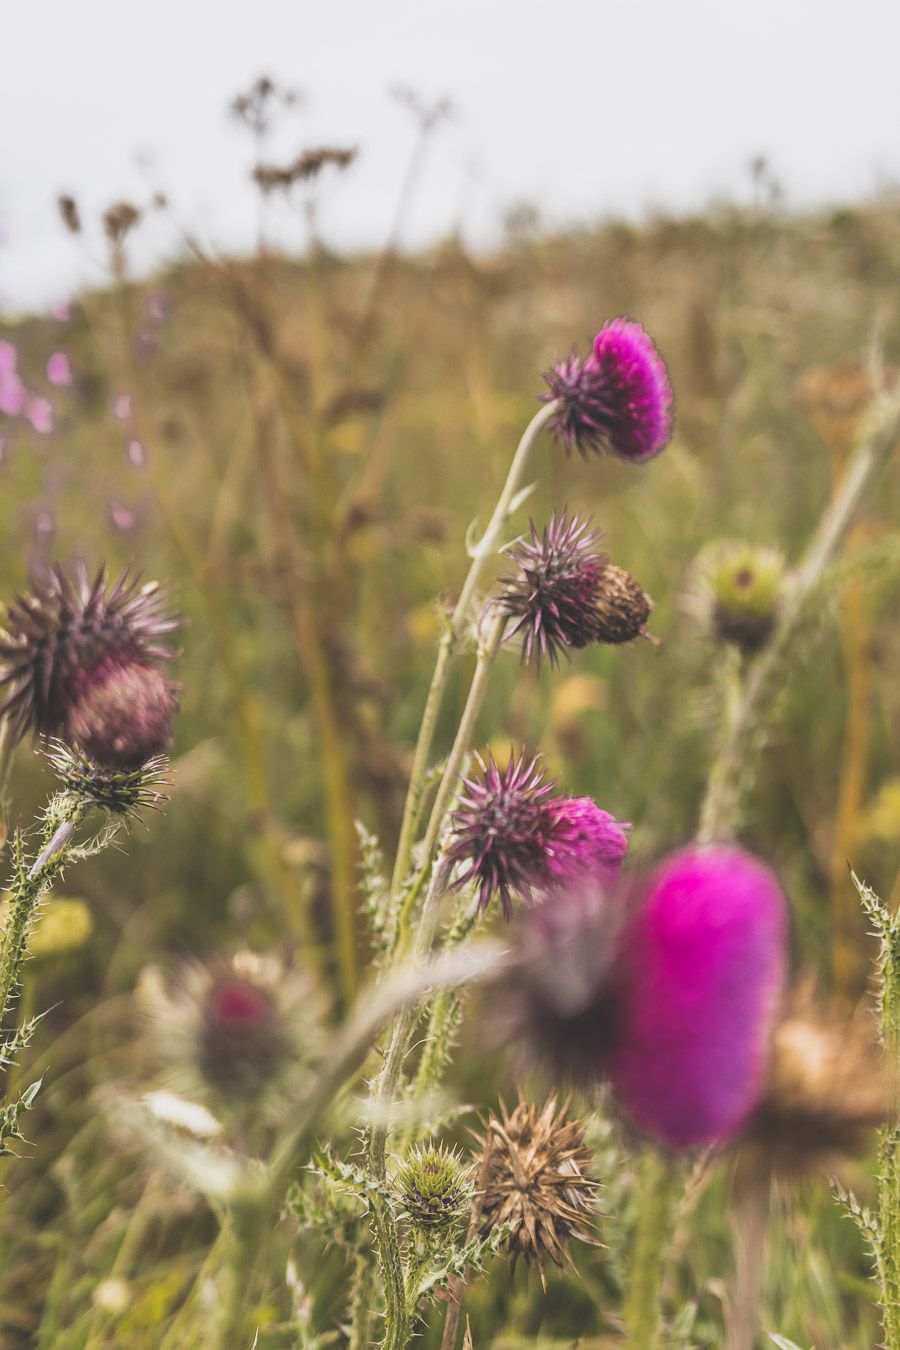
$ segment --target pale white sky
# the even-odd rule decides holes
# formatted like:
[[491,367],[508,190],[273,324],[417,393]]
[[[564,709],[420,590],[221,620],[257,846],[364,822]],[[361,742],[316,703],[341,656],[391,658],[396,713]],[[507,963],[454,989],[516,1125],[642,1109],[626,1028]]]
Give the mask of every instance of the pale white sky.
[[[123,195],[145,201],[153,187],[165,188],[183,225],[221,247],[249,247],[257,229],[255,195],[247,180],[252,147],[224,112],[232,96],[264,71],[305,91],[307,103],[284,124],[272,152],[275,159],[319,143],[359,144],[361,159],[346,178],[328,184],[322,207],[324,233],[340,245],[378,245],[387,232],[414,136],[412,120],[387,92],[397,82],[454,101],[457,115],[439,133],[407,227],[405,243],[418,244],[459,227],[473,243],[489,243],[507,207],[524,200],[538,205],[548,222],[589,221],[613,212],[637,216],[650,207],[684,210],[716,196],[748,196],[750,157],[764,152],[795,205],[858,198],[900,182],[900,7],[883,0],[751,0],[410,0],[25,0],[0,0],[0,310],[45,305],[103,277],[97,242],[86,250],[61,232],[54,205],[57,192],[72,192],[88,217]],[[176,246],[171,226],[157,218],[140,235],[137,260],[144,266]],[[302,237],[283,211],[272,232]]]

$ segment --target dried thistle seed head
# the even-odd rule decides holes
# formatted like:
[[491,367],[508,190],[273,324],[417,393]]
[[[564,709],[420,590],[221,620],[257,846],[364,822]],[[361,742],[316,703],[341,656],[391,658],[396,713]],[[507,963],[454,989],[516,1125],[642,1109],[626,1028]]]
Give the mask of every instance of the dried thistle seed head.
[[83,568],[72,578],[58,568],[32,578],[30,592],[17,598],[7,611],[5,631],[0,631],[0,688],[7,687],[0,714],[7,716],[18,739],[31,730],[41,735],[59,736],[83,746],[95,760],[108,766],[135,768],[164,749],[168,742],[176,704],[174,691],[159,668],[174,655],[166,639],[180,624],[168,612],[167,602],[157,583],[140,584],[140,578],[124,573],[109,587],[102,567],[92,583]]
[[528,902],[580,876],[615,875],[627,848],[627,828],[586,798],[552,797],[555,782],[546,780],[536,758],[526,762],[524,755],[511,759],[502,772],[490,756],[479,779],[466,779],[453,816],[453,836],[447,858],[462,869],[457,885],[477,882],[481,908],[485,908],[494,894],[499,894],[506,919],[511,916],[513,895]]
[[82,225],[79,209],[76,201],[72,196],[64,194],[57,197],[57,204],[61,218],[66,228],[73,234],[81,233]]
[[467,1216],[471,1208],[474,1186],[470,1168],[466,1166],[457,1152],[442,1145],[429,1144],[416,1147],[406,1159],[397,1174],[395,1183],[404,1211],[414,1225],[424,1228],[440,1228],[449,1226]]
[[849,1160],[864,1154],[872,1130],[886,1122],[891,1114],[891,1084],[873,1017],[868,1012],[852,1018],[817,1001],[809,988],[799,990],[774,1033],[769,1070],[763,1098],[738,1143],[739,1158],[758,1154],[760,1162],[788,1178],[818,1170],[829,1174]]
[[559,401],[550,426],[569,452],[574,447],[582,456],[606,450],[633,463],[642,463],[658,454],[668,442],[672,428],[672,393],[666,368],[651,338],[640,324],[621,316],[606,323],[595,338],[590,356],[585,361],[574,354],[544,375],[550,392],[543,396],[544,401]]
[[595,606],[596,641],[609,644],[622,644],[642,635],[657,643],[646,630],[646,624],[652,611],[652,602],[635,579],[625,570],[610,564],[605,570],[600,580]]
[[571,1262],[569,1243],[575,1239],[600,1245],[591,1229],[596,1213],[598,1183],[590,1174],[593,1156],[585,1141],[584,1125],[569,1117],[567,1103],[559,1107],[554,1097],[540,1108],[522,1099],[511,1113],[502,1105],[500,1115],[488,1118],[482,1138],[479,1179],[481,1232],[486,1235],[494,1228],[506,1225],[509,1229],[509,1248],[515,1262],[520,1256],[537,1265],[545,1285],[544,1260],[548,1258],[559,1267],[565,1258]]
[[134,769],[120,769],[113,766],[98,764],[82,751],[59,741],[50,741],[46,758],[66,791],[84,800],[90,805],[116,815],[140,818],[142,810],[162,810],[168,799],[167,789],[170,781],[167,776],[168,762],[164,756],[153,757]]
[[718,541],[703,550],[693,567],[686,590],[685,608],[706,634],[716,642],[733,644],[746,656],[752,655],[766,644],[776,624],[785,592],[785,569],[783,556],[775,549],[734,541]]
[[125,238],[141,219],[141,212],[132,202],[122,201],[111,205],[104,213],[102,219],[103,228],[108,240],[114,245],[120,246]]
[[288,1108],[307,1071],[316,1046],[319,1011],[314,991],[305,975],[289,968],[279,957],[243,951],[229,958],[209,964],[185,962],[167,980],[156,970],[146,971],[138,994],[159,1054],[171,1074],[173,1090],[215,1103],[217,1109],[265,1114]]

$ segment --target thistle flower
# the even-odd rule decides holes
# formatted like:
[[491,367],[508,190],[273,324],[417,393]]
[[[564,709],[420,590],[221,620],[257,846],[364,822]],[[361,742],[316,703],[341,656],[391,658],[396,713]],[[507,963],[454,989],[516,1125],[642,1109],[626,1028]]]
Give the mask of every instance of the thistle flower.
[[757,1155],[760,1166],[791,1179],[817,1169],[831,1175],[843,1161],[864,1154],[871,1130],[888,1120],[891,1109],[890,1083],[874,1020],[868,1013],[850,1020],[835,1008],[817,1003],[809,989],[800,989],[774,1032],[770,1065],[762,1098],[738,1141],[740,1161]]
[[768,1043],[784,975],[786,922],[783,899],[772,874],[740,849],[688,849],[674,855],[644,885],[634,882],[614,887],[586,879],[550,893],[524,922],[506,990],[498,1006],[498,1023],[546,1060],[555,1074],[581,1082],[611,1081],[623,1108],[633,1123],[675,1149],[712,1143],[732,1136],[763,1098]]
[[527,902],[581,874],[608,876],[616,871],[627,847],[627,828],[586,798],[574,799],[552,796],[556,783],[545,778],[536,758],[526,761],[524,755],[511,759],[502,772],[490,755],[480,779],[466,779],[452,818],[454,835],[448,854],[449,861],[464,868],[457,882],[461,886],[477,880],[480,908],[485,908],[493,894],[499,894],[505,918],[510,919],[514,894]]
[[583,456],[605,450],[633,463],[642,463],[658,454],[667,445],[672,429],[672,394],[666,368],[651,338],[640,324],[621,316],[604,324],[594,340],[592,353],[584,360],[574,354],[544,375],[550,392],[542,397],[545,402],[560,401],[550,426],[569,451],[575,449]]
[[57,567],[45,575],[32,577],[31,593],[18,597],[7,613],[6,630],[0,632],[0,687],[8,687],[0,712],[8,718],[17,739],[31,730],[41,735],[58,736],[79,746],[98,764],[132,770],[161,752],[168,745],[176,702],[173,686],[159,666],[174,655],[164,640],[179,624],[167,614],[165,600],[156,582],[143,584],[125,572],[108,588],[102,568],[91,585],[83,569],[72,579]]
[[552,1098],[541,1108],[521,1099],[511,1113],[501,1103],[501,1115],[489,1117],[481,1140],[480,1221],[483,1235],[504,1224],[509,1227],[509,1247],[514,1261],[521,1256],[538,1267],[542,1283],[546,1288],[544,1260],[548,1257],[559,1267],[565,1258],[571,1263],[569,1244],[573,1239],[600,1245],[590,1229],[596,1210],[597,1181],[589,1174],[593,1155],[585,1143],[584,1125],[568,1116],[568,1107]]
[[316,1041],[317,1009],[311,985],[301,973],[288,969],[279,957],[242,951],[227,959],[208,964],[185,961],[168,980],[154,967],[144,972],[137,995],[162,1059],[168,1070],[172,1088],[190,1098],[211,1100],[220,1109],[259,1114],[290,1104],[290,1089],[298,1089]]
[[471,1207],[474,1188],[470,1169],[463,1162],[458,1152],[441,1145],[416,1146],[405,1160],[395,1179],[395,1184],[405,1213],[415,1226],[427,1229],[447,1228],[467,1215]]
[[503,578],[498,603],[502,611],[516,621],[509,636],[522,635],[522,661],[533,661],[537,667],[544,656],[557,667],[560,653],[598,643],[622,644],[644,633],[651,610],[650,601],[630,574],[610,565],[607,556],[596,548],[598,536],[587,521],[562,513],[553,516],[541,535],[530,521],[531,540],[510,550],[510,557],[518,569],[517,575]]
[[702,551],[694,565],[685,595],[685,610],[715,642],[734,644],[746,657],[752,655],[767,643],[777,621],[785,589],[784,557],[775,549],[734,541],[718,541]]

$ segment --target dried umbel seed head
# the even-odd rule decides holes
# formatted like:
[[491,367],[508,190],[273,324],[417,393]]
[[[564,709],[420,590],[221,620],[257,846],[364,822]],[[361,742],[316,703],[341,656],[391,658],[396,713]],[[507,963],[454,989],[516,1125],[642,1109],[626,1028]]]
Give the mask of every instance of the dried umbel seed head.
[[290,1092],[302,1078],[316,1040],[317,1013],[313,992],[307,979],[275,957],[245,951],[213,965],[186,963],[167,981],[154,969],[143,974],[139,996],[161,1056],[173,1075],[173,1087],[188,1096],[207,1097],[223,1110],[263,1112],[289,1104]]
[[0,687],[8,688],[0,712],[9,718],[15,735],[20,738],[31,730],[41,735],[58,736],[84,749],[97,764],[132,770],[167,747],[177,704],[174,689],[160,667],[174,656],[166,638],[180,625],[167,611],[167,602],[157,583],[141,584],[139,578],[124,573],[109,587],[102,568],[91,584],[83,570],[71,578],[59,568],[32,578],[30,592],[17,598],[7,613],[5,631],[0,632]]
[[425,1145],[414,1148],[398,1172],[395,1183],[405,1214],[415,1226],[427,1229],[445,1228],[465,1218],[471,1209],[474,1186],[470,1168],[465,1165],[457,1152],[442,1145]]
[[47,753],[47,760],[60,781],[65,791],[95,807],[114,815],[140,818],[144,809],[161,810],[167,802],[169,781],[166,772],[169,763],[164,756],[154,757],[131,769],[99,764],[82,751],[59,741],[50,741]]
[[504,1224],[509,1227],[509,1248],[514,1260],[521,1256],[538,1267],[543,1285],[545,1281],[544,1263],[547,1257],[558,1266],[571,1259],[569,1244],[575,1239],[599,1245],[591,1227],[596,1214],[598,1183],[590,1174],[593,1153],[585,1143],[584,1125],[568,1116],[568,1107],[551,1098],[542,1109],[522,1099],[511,1113],[502,1105],[500,1117],[489,1117],[481,1142],[482,1150],[479,1176],[480,1222],[483,1235]]
[[120,246],[128,234],[139,222],[141,218],[141,211],[133,204],[127,201],[121,201],[110,206],[104,213],[102,219],[103,228],[108,240],[115,246]]
[[666,368],[651,338],[639,324],[621,316],[606,323],[594,339],[592,352],[585,361],[574,354],[544,375],[550,392],[543,396],[544,401],[559,401],[550,425],[568,450],[575,449],[584,456],[604,450],[637,464],[656,456],[670,440],[672,425],[672,393]]
[[885,1123],[891,1113],[891,1086],[875,1023],[869,1012],[851,1019],[837,1009],[818,1003],[807,988],[798,992],[774,1032],[771,1058],[763,1096],[738,1141],[740,1157],[790,1178],[817,1170],[831,1175],[843,1163],[865,1153],[872,1129]]
[[463,868],[457,884],[478,883],[479,902],[484,909],[494,894],[499,894],[505,917],[511,917],[513,895],[529,902],[559,885],[582,875],[610,875],[616,871],[627,848],[627,828],[586,798],[572,799],[552,795],[555,784],[545,778],[536,758],[528,761],[522,756],[511,758],[505,770],[500,770],[490,755],[480,778],[466,779],[453,816],[453,836],[448,854],[449,862]]
[[734,645],[746,656],[752,655],[765,645],[772,633],[778,618],[785,590],[785,570],[783,557],[777,550],[741,542],[721,541],[706,548],[694,564],[686,593],[686,609],[713,640]]

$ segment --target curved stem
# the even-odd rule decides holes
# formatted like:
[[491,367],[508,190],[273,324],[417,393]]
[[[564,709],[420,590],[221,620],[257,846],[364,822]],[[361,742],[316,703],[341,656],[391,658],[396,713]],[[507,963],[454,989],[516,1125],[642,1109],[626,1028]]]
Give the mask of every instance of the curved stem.
[[464,633],[470,607],[487,564],[498,551],[534,446],[541,432],[558,409],[554,402],[544,406],[531,420],[521,438],[490,521],[474,553],[470,567],[440,646],[416,746],[392,879],[392,888],[396,893],[408,873],[413,843],[413,830],[423,783],[428,767],[437,719],[446,685],[450,661]]

